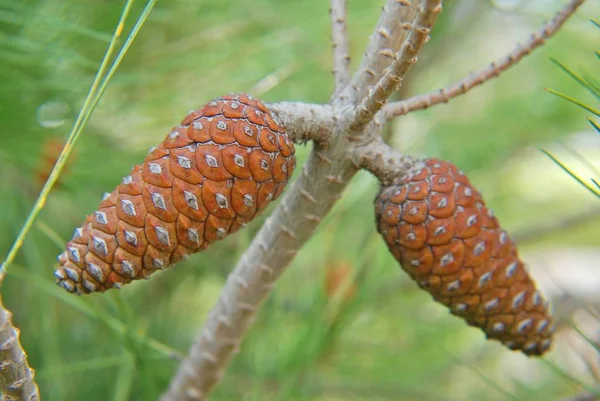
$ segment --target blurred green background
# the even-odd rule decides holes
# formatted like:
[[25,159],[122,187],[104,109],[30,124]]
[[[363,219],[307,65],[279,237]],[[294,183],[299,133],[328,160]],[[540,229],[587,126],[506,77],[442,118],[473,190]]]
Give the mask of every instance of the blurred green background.
[[[597,344],[600,339],[600,319],[593,309],[600,300],[600,203],[538,149],[548,149],[586,177],[593,173],[571,150],[600,167],[600,136],[592,132],[583,110],[542,90],[547,86],[589,102],[597,101],[548,59],[554,57],[578,71],[598,74],[597,52],[600,33],[588,20],[600,16],[600,4],[590,0],[547,45],[501,77],[448,104],[400,118],[385,131],[389,143],[415,156],[435,156],[449,159],[466,171],[510,233],[523,240],[521,251],[555,307],[561,326],[553,353],[543,360],[529,359],[484,340],[483,334],[453,317],[406,277],[375,232],[372,202],[378,185],[368,173],[359,173],[313,239],[303,248],[260,312],[256,322],[212,400],[559,400],[597,385],[600,375]],[[5,304],[12,312],[45,400],[154,400],[162,393],[216,300],[225,279],[261,225],[268,212],[244,230],[166,272],[106,294],[77,298],[56,287],[52,275],[55,259],[74,229],[96,208],[103,193],[110,190],[190,110],[223,93],[246,91],[267,101],[286,100],[327,103],[333,87],[327,0],[159,0],[88,124],[65,170],[2,287]],[[124,0],[0,0],[0,256],[7,253],[53,164],[81,106],[119,18]],[[439,88],[483,66],[508,51],[562,6],[563,1],[515,1],[448,0],[431,40],[399,95],[406,96]],[[384,1],[349,0],[349,26],[354,67],[359,61]],[[586,212],[585,219],[560,230],[535,229]],[[310,145],[297,147],[299,166],[310,151]],[[135,2],[133,17],[144,7],[143,1]],[[131,17],[124,32],[134,24]]]

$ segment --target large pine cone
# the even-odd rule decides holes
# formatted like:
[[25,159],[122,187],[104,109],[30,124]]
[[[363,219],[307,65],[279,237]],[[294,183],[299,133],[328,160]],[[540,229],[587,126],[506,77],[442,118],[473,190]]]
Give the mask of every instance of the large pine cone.
[[76,229],[73,238],[59,257],[60,264],[55,273],[59,285],[70,292],[81,294],[121,287],[133,280],[144,278],[179,261],[191,254],[205,249],[212,243],[234,232],[251,220],[283,191],[295,167],[294,147],[277,117],[270,112],[261,101],[244,94],[216,98],[199,110],[190,112],[179,126],[174,128],[157,148],[153,148],[142,164],[134,167],[112,193],[106,195],[97,211],[87,217],[82,227]]
[[429,158],[422,169],[410,175],[401,184],[383,187],[375,202],[378,230],[384,238],[390,250],[406,272],[437,301],[447,306],[453,314],[462,317],[470,325],[481,328],[489,338],[498,340],[513,350],[519,350],[529,355],[541,355],[550,348],[554,329],[547,305],[530,278],[518,256],[516,245],[499,225],[491,210],[487,209],[481,195],[470,183],[467,177],[451,163]]

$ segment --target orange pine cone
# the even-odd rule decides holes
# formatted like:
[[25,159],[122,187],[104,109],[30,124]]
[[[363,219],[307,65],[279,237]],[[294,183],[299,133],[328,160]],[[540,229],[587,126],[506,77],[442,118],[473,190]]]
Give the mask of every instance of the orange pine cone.
[[435,159],[427,159],[423,168],[407,177],[401,184],[383,187],[375,202],[378,230],[384,238],[390,250],[406,272],[437,301],[449,307],[452,314],[462,317],[470,325],[481,328],[489,338],[498,340],[513,350],[519,350],[528,355],[540,355],[550,349],[554,327],[547,305],[519,259],[516,246],[487,207],[479,192],[471,185],[467,177],[451,163]]
[[295,167],[294,146],[277,117],[270,112],[262,102],[244,94],[237,94],[215,99],[200,109],[189,113],[179,126],[175,127],[158,147],[152,149],[142,164],[134,167],[112,193],[106,194],[97,211],[87,217],[82,227],[76,229],[73,238],[59,257],[59,266],[55,272],[58,284],[69,292],[81,294],[117,288],[134,280],[144,278],[206,248],[212,243],[236,231],[250,221],[282,193]]

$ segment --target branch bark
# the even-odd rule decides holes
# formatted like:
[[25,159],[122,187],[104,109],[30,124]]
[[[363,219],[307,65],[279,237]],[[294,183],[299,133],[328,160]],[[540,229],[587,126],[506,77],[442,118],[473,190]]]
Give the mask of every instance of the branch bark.
[[[299,177],[286,192],[273,214],[269,217],[229,277],[222,291],[221,297],[211,312],[204,327],[192,346],[188,358],[184,360],[171,383],[168,392],[161,397],[163,401],[204,400],[211,389],[220,379],[228,362],[239,349],[239,345],[261,304],[302,245],[311,237],[318,224],[338,199],[349,180],[356,173],[356,167],[344,156],[349,143],[339,130],[341,126],[332,124],[340,119],[333,115],[316,117],[322,121],[330,119],[332,132],[326,147],[316,143]],[[279,116],[294,114],[283,104],[277,104]],[[296,136],[304,135],[293,132],[295,124],[290,121],[287,128]]]
[[441,0],[423,0],[415,22],[411,25],[407,39],[400,52],[394,56],[394,59],[374,88],[370,90],[366,97],[362,100],[355,114],[351,125],[351,129],[355,130],[359,129],[371,121],[375,115],[385,104],[392,93],[399,88],[404,78],[413,64],[417,63],[417,56],[423,46],[429,38],[429,34],[437,17],[441,11]]
[[378,178],[382,185],[390,185],[395,183],[401,179],[413,169],[418,169],[422,167],[423,163],[390,147],[384,142],[382,138],[377,138],[376,140],[364,146],[356,148],[352,155],[352,159],[357,168],[366,169]]
[[556,14],[552,20],[542,26],[538,31],[534,32],[525,44],[519,45],[507,55],[493,62],[488,66],[470,75],[451,85],[433,92],[415,96],[405,100],[388,104],[383,111],[386,120],[399,116],[405,115],[413,111],[425,109],[441,103],[446,103],[453,98],[463,94],[491,79],[497,77],[509,68],[517,63],[542,45],[559,30],[573,13],[583,4],[585,0],[571,0],[563,9]]
[[[40,399],[38,387],[34,380],[34,371],[29,367],[26,354],[19,341],[19,331],[13,325],[11,320],[12,316],[10,312],[4,308],[0,297],[0,395],[2,395],[2,400],[27,401],[39,401]],[[0,283],[4,277],[0,276]]]
[[292,141],[296,143],[304,143],[310,140],[320,143],[326,143],[329,139],[333,127],[335,122],[335,117],[333,113],[333,108],[329,105],[323,105],[309,104],[297,102],[279,102],[267,104],[268,108],[277,115],[286,128],[287,133]]
[[349,83],[350,78],[349,67],[350,60],[349,47],[349,43],[346,18],[347,18],[346,5],[346,0],[331,0],[331,4],[330,13],[332,29],[331,35],[332,37],[333,59],[333,70],[335,81],[335,87],[334,96],[345,88]]
[[355,104],[365,97],[371,87],[379,80],[385,70],[391,63],[395,55],[400,49],[417,14],[416,8],[412,7],[409,0],[387,0],[386,4],[383,8],[380,18],[371,37],[364,56],[358,69],[351,82],[351,92],[350,97]]

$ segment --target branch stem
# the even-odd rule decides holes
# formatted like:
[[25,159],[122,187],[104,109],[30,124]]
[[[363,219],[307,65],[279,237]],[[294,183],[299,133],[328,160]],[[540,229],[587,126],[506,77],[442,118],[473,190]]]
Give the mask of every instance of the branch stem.
[[271,216],[267,218],[261,229],[228,278],[218,302],[213,308],[204,327],[193,344],[187,358],[182,363],[161,401],[192,401],[205,400],[208,394],[221,377],[230,359],[238,352],[240,344],[262,302],[271,292],[277,279],[281,276],[298,251],[313,234],[318,225],[340,196],[356,169],[352,163],[344,158],[348,143],[344,135],[334,129],[326,148],[316,143],[298,178],[285,193],[282,200]]
[[358,107],[351,125],[351,130],[357,130],[363,127],[372,120],[377,112],[384,106],[391,94],[401,86],[402,81],[411,68],[417,61],[417,56],[423,46],[429,39],[429,35],[435,21],[441,10],[441,0],[424,0],[415,21],[410,27],[408,36],[400,52],[395,55],[394,59],[374,88],[371,89],[361,102]]
[[547,23],[531,35],[530,39],[524,44],[518,45],[512,52],[493,62],[488,66],[444,88],[428,93],[415,96],[405,100],[391,103],[384,107],[384,115],[386,120],[401,116],[417,110],[422,110],[441,103],[446,103],[458,96],[466,93],[473,88],[482,84],[493,78],[497,77],[541,46],[560,29],[572,14],[583,4],[585,0],[572,0]]
[[350,78],[349,65],[350,61],[349,48],[349,41],[347,29],[347,21],[346,0],[331,0],[330,14],[332,31],[331,31],[333,54],[333,70],[335,81],[335,88],[334,95],[341,92],[349,83]]
[[371,37],[364,56],[358,69],[351,82],[351,99],[354,104],[358,104],[358,102],[366,96],[370,88],[380,79],[386,69],[392,61],[395,55],[400,49],[408,33],[417,14],[416,8],[411,6],[410,0],[387,0],[377,24]]

